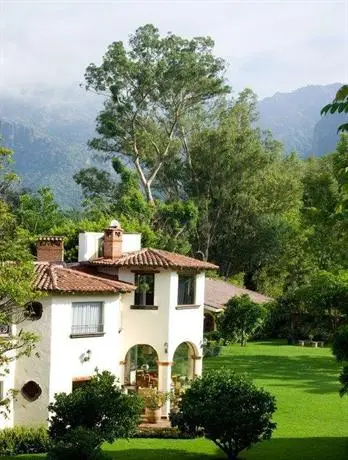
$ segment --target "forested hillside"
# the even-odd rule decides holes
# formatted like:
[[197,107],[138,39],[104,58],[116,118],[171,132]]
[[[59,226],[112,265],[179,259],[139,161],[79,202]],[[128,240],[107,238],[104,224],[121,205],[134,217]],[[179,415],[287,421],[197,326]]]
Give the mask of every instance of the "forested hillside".
[[[24,177],[23,183],[36,187],[49,183],[53,190],[42,189],[38,192],[19,193],[5,181],[0,193],[30,242],[42,234],[64,235],[66,242],[66,260],[76,260],[77,233],[82,230],[100,231],[112,218],[118,218],[125,230],[143,233],[143,246],[157,247],[214,261],[220,266],[220,275],[237,279],[247,287],[274,296],[294,290],[323,272],[336,274],[347,267],[348,244],[346,227],[347,201],[345,193],[348,138],[343,134],[333,153],[307,159],[295,154],[288,154],[276,136],[260,131],[257,126],[259,105],[255,94],[249,88],[234,96],[224,78],[225,63],[213,55],[213,41],[203,38],[185,40],[175,36],[160,37],[156,28],[148,25],[138,29],[130,46],[135,48],[131,54],[121,43],[114,43],[108,49],[101,66],[90,64],[85,73],[85,92],[37,94],[35,98],[24,96],[17,107],[9,100],[3,107],[14,121],[3,123],[5,144],[15,150],[16,166]],[[314,95],[319,89],[310,87],[294,92],[303,113],[302,122],[297,121],[299,111],[288,94],[288,118],[309,130],[311,116],[318,119],[321,107],[334,97],[334,87],[320,89],[319,94],[325,93],[316,105]],[[337,136],[336,118],[329,114],[325,120],[326,131],[315,131],[319,144],[324,144],[325,136]],[[86,140],[90,138],[97,157],[109,159],[105,163],[92,162],[92,153],[86,149]],[[65,211],[61,204],[74,203],[74,211]],[[143,48],[156,57],[149,63]],[[307,91],[313,96],[305,103]],[[79,187],[83,198],[75,192]]]
[[[60,204],[67,206],[76,206],[80,200],[80,189],[71,177],[75,172],[92,164],[96,164],[94,153],[87,146],[87,141],[94,136],[95,128],[95,119],[101,107],[103,99],[85,91],[76,84],[68,88],[50,88],[38,90],[31,90],[18,95],[0,94],[0,133],[4,139],[4,143],[14,151],[15,169],[22,178],[21,186],[35,190],[42,186],[50,186],[55,193]],[[322,86],[311,86],[299,89],[290,93],[278,93],[259,102],[257,107],[260,115],[258,123],[263,129],[270,129],[274,137],[282,142],[288,152],[295,150],[302,156],[320,156],[327,152],[333,151],[338,139],[335,127],[339,125],[343,115],[320,117],[320,109],[332,99],[339,84]]]
[[15,169],[22,179],[21,186],[35,190],[42,186],[48,186],[53,189],[60,204],[71,206],[77,205],[80,200],[80,192],[72,177],[78,170],[94,163],[93,152],[88,149],[87,144],[88,139],[93,135],[95,127],[95,120],[100,104],[98,98],[92,97],[76,85],[65,89],[34,90],[18,95],[11,95],[0,94],[0,131],[4,144],[14,151]]

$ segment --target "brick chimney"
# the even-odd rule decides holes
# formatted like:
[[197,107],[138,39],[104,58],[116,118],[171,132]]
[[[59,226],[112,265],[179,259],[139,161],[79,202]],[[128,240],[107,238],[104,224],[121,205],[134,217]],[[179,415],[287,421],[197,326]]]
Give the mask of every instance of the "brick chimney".
[[122,242],[123,232],[118,221],[114,220],[107,229],[104,230],[104,258],[113,259],[120,257],[122,254]]
[[37,239],[37,261],[44,262],[64,262],[64,244],[63,237],[55,236],[44,236]]

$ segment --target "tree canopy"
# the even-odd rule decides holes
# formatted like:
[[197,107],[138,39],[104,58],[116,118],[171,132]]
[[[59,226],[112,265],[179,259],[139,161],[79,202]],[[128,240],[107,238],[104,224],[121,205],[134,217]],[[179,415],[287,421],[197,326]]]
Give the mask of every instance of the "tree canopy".
[[154,202],[152,187],[158,173],[179,149],[183,120],[195,107],[229,91],[229,87],[224,83],[224,61],[213,56],[214,41],[207,37],[199,37],[188,40],[170,33],[165,37],[161,37],[157,28],[150,24],[138,28],[130,38],[127,50],[123,42],[114,42],[108,48],[101,65],[91,64],[86,69],[85,77],[87,90],[92,90],[105,96],[104,108],[98,117],[97,130],[100,137],[93,139],[90,144],[93,148],[114,156],[118,154],[131,160],[137,171],[148,200]]

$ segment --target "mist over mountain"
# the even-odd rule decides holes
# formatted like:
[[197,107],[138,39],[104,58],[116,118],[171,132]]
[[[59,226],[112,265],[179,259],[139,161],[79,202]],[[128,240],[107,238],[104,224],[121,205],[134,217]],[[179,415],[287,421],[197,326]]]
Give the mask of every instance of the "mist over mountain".
[[260,116],[259,124],[261,128],[271,130],[273,137],[282,142],[287,152],[295,150],[303,157],[312,156],[321,156],[334,150],[338,140],[337,128],[348,116],[343,114],[328,115],[321,117],[320,112],[321,108],[333,100],[338,89],[343,84],[339,83],[325,85],[312,85],[304,87],[288,93],[277,93],[271,97],[266,98],[260,101],[258,105]]
[[[80,200],[80,191],[72,177],[77,170],[93,165],[107,168],[106,164],[97,159],[94,152],[88,149],[87,141],[95,135],[95,119],[103,103],[103,98],[85,91],[77,85],[65,88],[39,88],[12,94],[7,93],[0,94],[0,134],[3,138],[3,143],[14,151],[15,170],[22,178],[21,186],[35,190],[42,186],[49,186],[54,190],[58,202],[65,206],[76,206]],[[340,83],[321,86],[307,86],[288,93],[278,93],[259,102],[258,109],[260,113],[259,127],[271,130],[275,139],[282,141],[287,152],[295,150],[303,157],[314,155],[319,156],[334,150],[338,139],[337,127],[348,116],[336,115],[321,117],[320,112],[321,108],[333,99]]]
[[87,93],[76,85],[68,88],[48,89],[42,89],[14,94],[0,94],[0,134],[3,139],[3,143],[14,151],[15,169],[22,179],[20,186],[35,190],[43,186],[48,186],[53,189],[60,204],[72,206],[77,205],[80,200],[80,192],[72,177],[76,171],[94,164],[99,164],[95,157],[95,152],[88,149],[87,142],[95,133],[95,119],[102,104],[102,99]]

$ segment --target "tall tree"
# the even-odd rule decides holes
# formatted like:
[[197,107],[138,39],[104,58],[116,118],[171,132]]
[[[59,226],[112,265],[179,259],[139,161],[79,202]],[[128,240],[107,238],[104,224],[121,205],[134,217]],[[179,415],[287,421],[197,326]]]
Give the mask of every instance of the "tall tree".
[[189,200],[184,201],[172,200],[166,202],[160,201],[155,208],[146,199],[139,187],[139,181],[136,173],[123,165],[120,159],[112,158],[112,164],[115,175],[93,168],[82,170],[74,176],[75,180],[81,187],[85,198],[84,205],[90,219],[95,220],[106,216],[113,217],[117,216],[126,231],[136,231],[142,233],[142,244],[146,246],[157,246],[170,250],[186,253],[191,252],[190,237],[197,220],[197,209],[193,202]]
[[[33,265],[27,245],[27,240],[17,225],[15,217],[11,213],[6,203],[0,197],[0,324],[7,327],[12,324],[21,322],[25,317],[25,304],[35,298],[37,294],[32,291],[33,271]],[[9,363],[21,355],[28,355],[33,351],[37,337],[30,333],[19,330],[17,334],[10,330],[8,336],[0,338],[0,366],[2,373],[7,373]],[[8,167],[11,162],[12,152],[0,146],[0,190],[8,189],[15,176]],[[0,412],[6,414],[10,397],[9,393],[0,403]]]
[[224,61],[213,56],[214,41],[210,38],[200,37],[189,40],[169,33],[165,37],[161,37],[157,28],[149,24],[137,29],[134,35],[130,37],[128,51],[122,42],[115,42],[110,45],[101,65],[90,64],[85,71],[86,90],[92,90],[106,97],[104,107],[98,118],[97,131],[100,136],[90,141],[91,146],[112,156],[120,155],[134,164],[149,202],[154,203],[153,184],[159,172],[170,158],[180,149],[183,126],[183,120],[195,107],[229,91],[229,87],[223,81]]
[[227,276],[243,271],[246,275],[247,286],[256,289],[255,275],[266,265],[271,265],[279,256],[287,230],[292,224],[289,214],[298,212],[302,196],[301,165],[296,155],[285,156],[279,143],[273,140],[269,134],[263,134],[253,125],[257,117],[256,108],[256,97],[251,90],[244,90],[235,101],[223,101],[196,112],[186,124],[186,137],[182,151],[174,159],[172,163],[159,173],[159,182],[165,194],[171,197],[193,200],[199,211],[198,224],[193,244],[196,251],[205,259],[212,258],[220,265],[222,273]]

